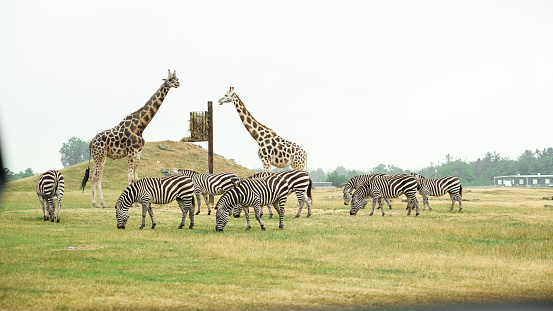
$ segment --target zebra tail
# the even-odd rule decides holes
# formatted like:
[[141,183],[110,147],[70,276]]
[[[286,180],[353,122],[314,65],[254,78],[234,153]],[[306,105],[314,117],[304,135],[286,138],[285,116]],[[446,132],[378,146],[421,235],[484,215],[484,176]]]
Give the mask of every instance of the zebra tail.
[[89,159],[88,166],[85,172],[84,178],[83,179],[81,185],[82,192],[84,193],[84,189],[89,178],[90,172],[90,165],[91,153],[90,151],[91,145],[89,145]]
[[462,198],[463,189],[461,184],[460,187],[460,195]]
[[309,179],[309,183],[307,191],[308,198],[311,199],[312,202],[311,188],[312,190],[312,181],[313,180]]

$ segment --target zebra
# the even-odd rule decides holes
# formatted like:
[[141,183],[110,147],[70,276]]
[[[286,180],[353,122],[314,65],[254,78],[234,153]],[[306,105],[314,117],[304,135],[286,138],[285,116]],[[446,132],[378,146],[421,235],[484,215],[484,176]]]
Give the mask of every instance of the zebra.
[[421,189],[419,191],[423,198],[423,210],[425,210],[425,206],[428,205],[430,211],[432,209],[429,204],[428,200],[428,196],[434,196],[438,197],[449,193],[452,201],[452,204],[449,211],[452,211],[456,200],[459,202],[459,211],[463,210],[462,209],[462,186],[460,181],[457,177],[453,176],[449,176],[435,179],[427,178],[417,173],[410,174],[417,179],[417,182],[421,185]]
[[193,229],[194,223],[194,186],[191,178],[183,175],[170,175],[170,176],[151,178],[143,178],[128,186],[122,193],[118,199],[115,206],[116,210],[117,229],[125,229],[126,224],[129,217],[128,210],[133,203],[137,202],[142,204],[142,224],[139,229],[145,228],[145,219],[147,211],[150,216],[152,223],[152,230],[156,225],[151,207],[151,203],[162,204],[166,204],[176,200],[183,213],[181,223],[178,228],[181,229],[185,226],[186,213],[189,212],[190,224],[189,229]]
[[[308,212],[307,217],[309,218],[311,215],[312,198],[311,193],[312,185],[312,181],[307,172],[300,170],[287,170],[289,171],[276,172],[263,172],[257,173],[247,178],[249,179],[254,178],[261,178],[274,175],[278,175],[282,177],[287,181],[289,188],[289,194],[295,191],[298,201],[297,205],[294,208],[298,207],[299,208],[295,218],[299,218],[301,214],[304,203],[306,203],[308,208]],[[270,205],[267,205],[270,214],[269,219],[271,219],[273,215]],[[260,218],[263,214],[263,206],[261,206],[260,211]]]
[[[381,198],[395,198],[403,194],[408,198],[407,215],[410,215],[414,204],[416,208],[416,216],[419,216],[419,210],[418,201],[416,197],[416,193],[418,189],[418,185],[416,179],[410,175],[394,175],[392,176],[386,176],[374,177],[370,179],[357,188],[352,197],[351,204],[350,215],[356,215],[359,209],[366,202],[366,198],[370,195],[373,199],[372,210],[369,216],[373,215],[376,202],[378,201],[381,207]],[[382,216],[386,215],[383,208],[382,210]]]
[[178,169],[174,169],[175,173],[191,177],[194,184],[194,192],[196,196],[197,211],[196,215],[200,214],[201,200],[200,196],[204,196],[208,211],[209,216],[211,212],[208,195],[220,195],[229,189],[241,179],[236,174],[229,172],[214,174],[199,173],[192,170]]
[[[377,176],[387,176],[387,174],[378,173],[376,174],[369,174],[359,175],[352,178],[344,185],[343,194],[344,201],[344,205],[348,205],[351,199],[353,190],[356,190],[358,187],[371,178]],[[391,210],[392,208],[389,198],[384,198],[385,201]],[[367,202],[365,202],[361,208],[364,208]]]
[[[64,194],[64,177],[58,170],[48,170],[39,176],[36,187],[36,192],[41,203],[43,212],[44,221],[50,220],[52,222],[60,222],[60,215],[62,199]],[[53,199],[56,196],[58,203],[57,219],[55,216],[55,209],[56,205]],[[48,210],[48,216],[46,213]]]
[[273,204],[279,215],[279,229],[283,230],[284,209],[289,191],[289,186],[285,179],[278,175],[274,175],[263,178],[255,179],[246,179],[241,181],[222,195],[219,199],[216,205],[216,231],[222,231],[228,221],[232,209],[234,208],[234,217],[239,218],[241,206],[244,210],[247,222],[246,231],[251,229],[249,214],[249,206],[253,206],[256,218],[264,232],[265,227],[260,217],[260,206],[268,204]]

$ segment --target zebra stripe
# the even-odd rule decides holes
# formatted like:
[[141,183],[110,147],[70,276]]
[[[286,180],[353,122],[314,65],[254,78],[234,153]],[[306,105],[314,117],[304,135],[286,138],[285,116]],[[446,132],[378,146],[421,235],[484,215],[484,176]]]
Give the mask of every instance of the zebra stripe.
[[[60,222],[60,218],[61,204],[64,192],[64,177],[58,170],[49,170],[40,175],[37,181],[36,192],[41,203],[43,212],[44,221],[50,220],[52,222]],[[56,196],[58,203],[57,220],[55,216],[55,208],[56,206],[53,199]],[[46,208],[48,211],[48,216],[46,213]]]
[[126,224],[129,217],[128,210],[133,203],[137,202],[142,204],[142,224],[140,229],[144,229],[146,213],[149,213],[152,223],[152,230],[156,225],[151,207],[151,203],[162,204],[167,204],[176,200],[183,214],[181,222],[178,228],[181,230],[185,223],[187,210],[189,214],[190,222],[189,230],[194,227],[194,191],[194,186],[191,178],[183,175],[171,175],[171,176],[152,178],[143,178],[128,186],[122,193],[116,203],[116,207],[117,229],[125,229]]
[[211,212],[208,195],[220,195],[229,189],[241,179],[236,174],[229,172],[214,174],[199,173],[193,170],[175,169],[175,173],[191,177],[194,184],[194,192],[196,196],[197,211],[196,215],[200,214],[201,204],[201,196],[204,197],[208,210],[208,216]]
[[452,211],[456,200],[459,202],[459,211],[463,210],[462,209],[462,186],[460,181],[457,177],[453,176],[449,176],[435,179],[426,178],[418,173],[411,173],[417,180],[421,187],[420,188],[419,192],[423,197],[423,210],[425,210],[425,206],[428,205],[430,211],[432,209],[429,204],[428,200],[428,196],[433,196],[437,197],[445,195],[447,193],[449,193],[452,203],[449,211]]
[[[344,205],[348,205],[350,202],[352,196],[352,192],[365,182],[369,180],[370,178],[380,176],[389,176],[386,174],[379,173],[375,174],[369,174],[359,175],[352,178],[344,185],[343,194],[344,201]],[[388,198],[383,198],[389,207],[389,209],[392,209],[391,204]],[[363,209],[366,204],[366,201],[362,206]]]
[[[248,179],[255,178],[261,178],[276,175],[280,176],[287,181],[289,188],[289,194],[295,192],[298,202],[294,208],[299,208],[295,218],[300,217],[304,203],[306,203],[308,208],[308,213],[307,217],[311,217],[312,195],[311,197],[312,181],[307,172],[300,170],[287,170],[289,171],[275,172],[260,172],[248,177]],[[267,205],[270,214],[269,219],[271,219],[273,215],[270,205]],[[263,206],[261,206],[260,217],[263,215]]]
[[[419,216],[419,210],[418,201],[416,197],[416,193],[418,189],[418,185],[416,180],[413,176],[407,175],[395,175],[391,176],[378,176],[370,179],[357,188],[352,197],[351,204],[350,215],[356,215],[358,211],[362,206],[368,196],[373,198],[372,210],[370,214],[372,217],[377,200],[381,208],[382,205],[381,198],[395,198],[403,194],[408,198],[407,215],[410,215],[413,204],[416,208],[416,215]],[[382,216],[385,215],[383,208],[382,210]]]
[[216,205],[216,231],[222,231],[229,219],[230,213],[233,208],[235,209],[235,218],[237,210],[239,215],[239,207],[243,208],[246,216],[247,224],[246,231],[251,228],[249,216],[249,206],[253,206],[256,218],[260,224],[262,231],[266,228],[261,220],[259,210],[262,205],[273,204],[279,215],[279,229],[283,230],[284,208],[289,190],[288,184],[285,179],[277,175],[267,177],[258,179],[248,179],[242,180],[220,197]]

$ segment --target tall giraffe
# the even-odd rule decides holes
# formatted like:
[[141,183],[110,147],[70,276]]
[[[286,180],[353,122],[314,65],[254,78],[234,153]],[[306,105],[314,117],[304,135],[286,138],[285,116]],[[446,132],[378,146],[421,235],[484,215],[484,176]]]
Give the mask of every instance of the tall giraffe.
[[92,203],[94,207],[99,207],[96,203],[96,187],[97,185],[100,199],[100,204],[104,209],[106,206],[104,200],[101,186],[102,174],[106,158],[117,159],[128,157],[128,182],[130,184],[138,180],[138,167],[142,150],[145,142],[142,136],[144,130],[157,112],[171,87],[177,88],[180,85],[176,76],[176,69],[172,75],[169,69],[168,79],[164,79],[164,82],[146,103],[143,107],[125,117],[119,124],[112,128],[98,133],[92,140],[89,146],[89,164],[84,176],[81,187],[83,191],[88,180],[90,171],[90,156],[92,156],[94,163],[91,179],[92,185]]
[[290,166],[294,169],[303,170],[306,168],[307,158],[306,152],[297,144],[284,139],[278,135],[271,129],[257,121],[246,108],[244,104],[234,91],[234,87],[231,87],[229,91],[219,100],[219,104],[233,102],[240,118],[249,133],[259,145],[258,155],[266,172],[271,172],[271,164],[279,168],[284,168]]

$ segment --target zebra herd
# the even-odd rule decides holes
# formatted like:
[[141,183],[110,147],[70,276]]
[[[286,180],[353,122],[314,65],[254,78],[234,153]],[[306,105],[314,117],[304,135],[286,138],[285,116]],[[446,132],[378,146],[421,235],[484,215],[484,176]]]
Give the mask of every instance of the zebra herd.
[[370,214],[372,216],[377,202],[379,203],[379,207],[382,211],[382,216],[386,215],[382,206],[382,199],[386,200],[390,209],[392,207],[387,199],[392,198],[396,198],[401,195],[405,195],[408,202],[407,209],[410,216],[412,208],[416,208],[416,215],[419,216],[419,205],[416,196],[417,191],[423,196],[423,211],[427,204],[430,211],[432,209],[428,201],[428,196],[442,196],[447,193],[450,195],[452,202],[450,209],[452,211],[456,200],[459,202],[459,211],[462,211],[462,185],[457,177],[451,176],[433,179],[426,178],[419,174],[413,173],[410,175],[405,174],[395,175],[375,174],[359,175],[349,180],[344,187],[343,192],[344,204],[347,205],[351,202],[350,215],[356,215],[359,209],[364,207],[368,202],[368,197],[372,198],[372,210]]
[[[312,181],[307,172],[300,170],[292,170],[275,173],[262,172],[243,179],[232,173],[204,174],[189,170],[175,169],[173,175],[163,177],[145,178],[131,184],[121,193],[115,205],[117,225],[117,229],[125,229],[129,215],[128,210],[134,202],[142,204],[142,222],[140,229],[144,229],[146,214],[150,216],[152,230],[156,225],[151,204],[167,204],[176,200],[182,212],[182,219],[178,229],[184,228],[187,213],[190,220],[189,230],[194,227],[194,215],[200,214],[201,196],[205,198],[209,216],[211,212],[207,195],[221,195],[215,206],[216,212],[215,231],[222,231],[228,222],[231,212],[237,219],[243,209],[247,222],[246,230],[250,229],[249,207],[252,206],[261,229],[265,231],[265,226],[261,220],[263,213],[263,206],[268,205],[271,219],[273,214],[270,207],[272,204],[279,217],[279,229],[283,229],[284,208],[288,195],[295,191],[298,201],[298,211],[295,217],[300,217],[304,203],[308,208],[307,218],[311,216],[312,196],[311,197]],[[427,205],[431,211],[427,196],[441,196],[448,193],[452,201],[450,211],[454,208],[455,201],[459,201],[459,211],[462,211],[462,187],[458,178],[452,176],[433,179],[426,178],[417,173],[396,175],[374,174],[360,175],[348,180],[343,189],[344,205],[351,204],[350,215],[354,215],[372,199],[372,217],[377,201],[384,217],[383,199],[391,209],[389,199],[405,195],[407,199],[407,216],[414,209],[419,216],[419,205],[416,195],[417,191],[423,196],[423,211]],[[44,220],[60,222],[61,203],[64,191],[64,177],[58,170],[49,170],[38,177],[36,191],[42,205]],[[58,202],[58,210],[56,218],[54,196]],[[195,214],[194,204],[198,205]]]

